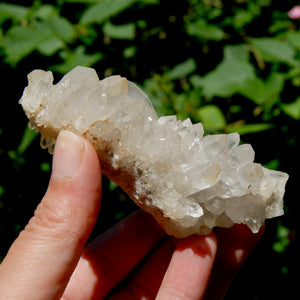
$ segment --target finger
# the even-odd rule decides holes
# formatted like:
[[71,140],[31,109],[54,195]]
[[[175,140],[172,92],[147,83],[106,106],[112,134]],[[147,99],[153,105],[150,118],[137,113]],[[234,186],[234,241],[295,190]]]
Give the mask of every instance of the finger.
[[225,295],[235,275],[255,245],[264,233],[264,226],[257,234],[253,234],[251,230],[245,225],[240,225],[236,224],[230,228],[218,228],[216,232],[218,243],[218,248],[215,263],[210,281],[205,295],[205,299],[210,300],[221,300]]
[[57,299],[61,296],[82,252],[83,248],[96,220],[100,204],[101,177],[99,160],[93,147],[85,140],[67,131],[62,131],[58,137],[53,158],[53,169],[49,186],[46,194],[37,208],[33,217],[14,243],[0,267],[0,299]]
[[209,279],[215,256],[217,245],[217,241],[214,232],[206,236],[198,236],[194,235],[179,241],[168,268],[157,296],[156,300],[174,299],[195,300],[202,299]]
[[143,262],[129,277],[124,280],[120,286],[108,299],[111,300],[115,300],[120,299],[124,300],[147,299],[155,299],[156,296],[164,276],[169,264],[176,245],[177,240],[169,237],[160,244]]
[[157,224],[153,217],[143,211],[139,210],[120,222],[89,245],[86,248],[71,278],[64,295],[65,299],[79,300],[80,299],[101,299],[131,271],[147,254],[165,234],[161,228]]

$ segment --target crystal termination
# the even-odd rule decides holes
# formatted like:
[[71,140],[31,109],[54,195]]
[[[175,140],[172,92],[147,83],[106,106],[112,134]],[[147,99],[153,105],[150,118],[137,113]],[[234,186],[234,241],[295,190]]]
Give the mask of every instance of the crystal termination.
[[83,67],[77,67],[63,77],[61,81],[53,86],[53,73],[40,70],[35,70],[28,75],[29,84],[25,89],[20,102],[33,127],[42,133],[41,144],[44,148],[53,147],[59,131],[66,129],[85,137],[93,144],[100,158],[103,173],[118,184],[143,209],[152,214],[168,234],[178,237],[183,237],[195,234],[208,234],[215,226],[229,227],[236,223],[245,223],[254,232],[258,232],[265,219],[283,215],[283,196],[288,175],[282,172],[269,170],[254,162],[254,151],[249,144],[239,145],[241,139],[237,133],[202,136],[204,132],[201,122],[193,125],[189,119],[183,121],[177,120],[176,116],[166,116],[158,118],[147,95],[133,83],[119,76],[112,76],[100,81],[94,69]]

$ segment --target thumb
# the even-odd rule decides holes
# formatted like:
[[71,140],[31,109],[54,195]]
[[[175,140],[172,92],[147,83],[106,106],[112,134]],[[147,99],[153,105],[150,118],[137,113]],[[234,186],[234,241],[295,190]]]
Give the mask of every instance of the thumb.
[[0,266],[0,299],[59,299],[63,292],[81,254],[86,241],[94,225],[98,214],[100,203],[101,177],[99,160],[95,151],[89,142],[68,131],[62,131],[58,137],[54,153],[52,174],[47,192],[35,212],[32,218],[11,247],[6,257]]

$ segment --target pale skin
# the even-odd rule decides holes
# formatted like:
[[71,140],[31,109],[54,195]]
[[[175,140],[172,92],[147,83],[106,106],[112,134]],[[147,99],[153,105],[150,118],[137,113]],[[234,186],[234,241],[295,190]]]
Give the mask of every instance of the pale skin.
[[96,221],[101,201],[101,168],[97,154],[89,142],[64,130],[58,137],[53,160],[53,168],[48,190],[28,224],[13,244],[0,266],[0,299],[28,300],[43,299],[62,299],[66,300],[95,299],[132,300],[137,299],[178,300],[219,299],[223,298],[234,276],[251,250],[263,234],[263,229],[257,234],[253,234],[245,225],[236,225],[228,229],[218,229],[208,235],[194,236],[178,240],[167,236],[151,216],[139,210],[123,220],[87,246],[86,242]]

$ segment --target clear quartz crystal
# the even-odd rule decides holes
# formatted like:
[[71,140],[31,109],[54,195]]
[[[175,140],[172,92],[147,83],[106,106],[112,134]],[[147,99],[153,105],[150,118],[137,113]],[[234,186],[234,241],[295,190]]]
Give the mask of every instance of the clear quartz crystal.
[[193,125],[189,119],[183,121],[177,120],[176,116],[166,116],[158,118],[147,95],[133,83],[119,76],[112,76],[100,81],[94,69],[82,67],[76,67],[54,86],[52,73],[36,70],[29,74],[29,84],[25,89],[20,102],[30,121],[31,126],[40,131],[42,135],[41,146],[52,149],[59,131],[66,129],[81,135],[90,140],[99,155],[104,173],[119,184],[139,206],[153,215],[169,234],[179,237],[195,234],[207,234],[214,226],[228,227],[236,223],[246,223],[253,232],[257,232],[266,219],[283,215],[283,196],[288,175],[278,171],[271,171],[254,162],[254,151],[249,144],[239,145],[240,139],[238,133],[203,136],[204,131],[201,123]]

